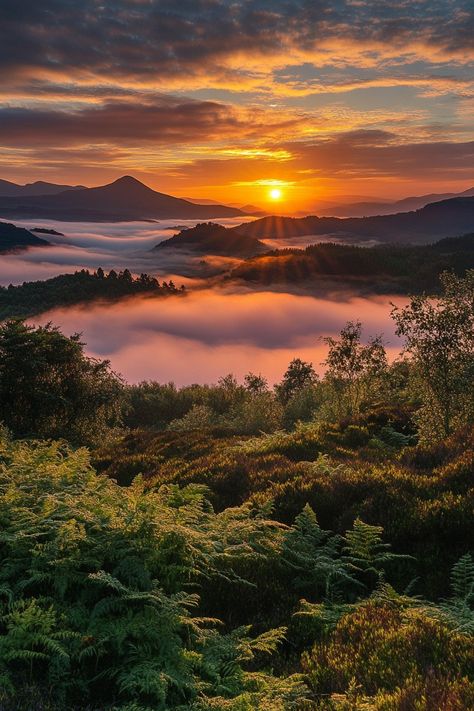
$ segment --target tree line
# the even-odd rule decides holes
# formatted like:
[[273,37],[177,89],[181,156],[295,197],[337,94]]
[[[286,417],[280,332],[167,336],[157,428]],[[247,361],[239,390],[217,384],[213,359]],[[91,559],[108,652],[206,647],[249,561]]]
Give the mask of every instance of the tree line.
[[176,287],[172,280],[160,282],[154,277],[144,273],[134,277],[128,269],[117,272],[113,269],[106,273],[101,267],[93,272],[85,269],[69,274],[64,274],[42,281],[26,282],[17,286],[0,287],[0,321],[12,318],[24,318],[42,313],[55,307],[68,306],[98,300],[113,301],[135,295],[146,294],[158,297],[185,293],[184,286]]
[[325,280],[334,282],[333,288],[349,285],[363,289],[371,293],[400,293],[407,294],[439,291],[439,274],[449,270],[462,277],[468,269],[474,269],[474,235],[468,234],[460,237],[444,239],[434,244],[421,246],[392,244],[369,246],[323,243],[312,245],[303,250],[287,248],[269,252],[262,256],[247,260],[231,272],[231,278],[266,284],[280,283],[322,286]]

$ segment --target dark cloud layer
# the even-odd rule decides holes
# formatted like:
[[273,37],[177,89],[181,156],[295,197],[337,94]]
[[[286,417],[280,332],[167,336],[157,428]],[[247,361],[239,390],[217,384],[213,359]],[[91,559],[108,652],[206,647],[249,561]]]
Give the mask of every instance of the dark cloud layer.
[[[278,145],[292,156],[283,164],[268,157],[265,164],[266,170],[276,177],[288,178],[296,181],[306,176],[310,178],[321,176],[339,178],[392,176],[398,178],[426,178],[437,172],[464,180],[474,180],[474,141],[455,142],[451,141],[403,141],[400,136],[388,132],[364,130],[345,132],[318,140],[312,139],[282,142]],[[251,164],[244,158],[206,158],[185,166],[182,170],[184,176],[197,182],[203,182],[209,174],[216,176],[222,181],[257,179],[262,164]]]
[[365,175],[370,174],[402,177],[425,176],[437,170],[447,172],[458,173],[463,178],[472,178],[474,162],[474,141],[456,143],[451,141],[435,142],[400,143],[400,138],[380,131],[360,131],[339,135],[333,139],[322,142],[306,142],[300,159],[310,167],[316,168],[326,175],[350,174]]
[[100,72],[113,76],[159,76],[199,70],[199,64],[219,63],[222,59],[238,52],[271,53],[286,48],[312,49],[317,43],[337,38],[370,42],[405,44],[412,42],[421,43],[452,53],[471,51],[474,47],[474,12],[471,0],[395,0],[369,2],[345,0],[247,0],[236,2],[221,0],[137,0],[131,1],[105,0],[3,0],[0,7],[0,63],[12,72],[40,67],[53,73],[68,70]]
[[205,101],[181,101],[171,97],[164,97],[152,103],[112,102],[97,106],[93,105],[70,111],[39,108],[6,107],[0,110],[0,134],[3,145],[21,145],[25,146],[46,144],[103,143],[125,142],[129,145],[151,142],[156,143],[182,143],[195,142],[215,136],[229,136],[238,131],[257,130],[258,126],[253,126],[243,122],[232,108],[215,102]]

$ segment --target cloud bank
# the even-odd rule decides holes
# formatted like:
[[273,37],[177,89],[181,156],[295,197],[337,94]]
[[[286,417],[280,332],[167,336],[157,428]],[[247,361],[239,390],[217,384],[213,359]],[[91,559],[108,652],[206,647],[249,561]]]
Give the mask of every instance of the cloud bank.
[[232,371],[241,381],[248,371],[264,373],[271,383],[278,381],[292,358],[299,357],[311,361],[319,372],[326,352],[321,337],[337,334],[347,321],[363,318],[365,337],[384,333],[391,358],[400,350],[390,316],[390,299],[385,297],[372,299],[354,298],[338,301],[270,292],[252,293],[248,292],[234,293],[202,291],[188,294],[185,298],[170,298],[166,300],[134,299],[117,305],[55,310],[33,320],[36,324],[52,321],[66,333],[81,332],[90,355],[110,359],[113,368],[131,382],[152,379],[162,382],[174,381],[179,384],[215,382],[222,375]]

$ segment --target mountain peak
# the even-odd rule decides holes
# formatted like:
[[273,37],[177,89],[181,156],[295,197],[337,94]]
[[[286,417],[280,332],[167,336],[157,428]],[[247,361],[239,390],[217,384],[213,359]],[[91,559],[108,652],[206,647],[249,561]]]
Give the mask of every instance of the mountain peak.
[[112,184],[117,185],[123,185],[147,187],[146,185],[138,180],[132,176],[128,175],[126,175],[119,178],[112,183]]

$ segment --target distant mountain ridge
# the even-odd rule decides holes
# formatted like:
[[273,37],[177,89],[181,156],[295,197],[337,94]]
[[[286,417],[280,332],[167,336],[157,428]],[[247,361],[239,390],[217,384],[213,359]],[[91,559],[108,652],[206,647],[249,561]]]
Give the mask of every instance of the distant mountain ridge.
[[474,197],[463,197],[432,203],[416,211],[379,216],[374,216],[359,218],[344,218],[311,216],[300,218],[273,216],[264,218],[240,225],[234,228],[239,234],[245,234],[258,239],[291,239],[295,237],[325,235],[328,239],[338,236],[351,240],[368,241],[375,240],[383,243],[392,242],[424,244],[446,237],[455,237],[461,234],[474,231]]
[[320,216],[351,217],[365,217],[392,214],[417,210],[431,203],[459,197],[474,197],[474,187],[458,193],[429,194],[418,196],[413,196],[394,201],[365,201],[349,203],[342,205],[327,206],[319,211]]
[[203,223],[197,225],[193,228],[184,230],[155,246],[151,251],[170,250],[192,251],[202,254],[207,254],[246,258],[255,256],[269,250],[266,245],[253,237],[242,235],[221,225],[213,223]]
[[69,190],[77,190],[84,189],[84,186],[78,185],[74,186],[57,184],[42,181],[38,181],[22,185],[0,179],[0,197],[38,196],[43,195],[52,195]]
[[50,243],[34,234],[25,228],[17,227],[11,223],[0,222],[0,253],[8,252],[26,248],[32,246],[48,246]]
[[24,218],[35,219],[42,218],[66,221],[124,221],[152,219],[204,219],[245,216],[243,212],[237,209],[219,205],[199,205],[153,190],[131,176],[124,176],[112,183],[98,187],[68,190],[53,195],[0,197],[0,215],[12,218]]
[[214,201],[207,199],[192,198],[188,197],[181,198],[195,204],[207,205],[216,204],[222,206],[236,208],[248,215],[263,216],[270,214],[261,208],[249,203],[244,204],[240,203],[215,203]]

